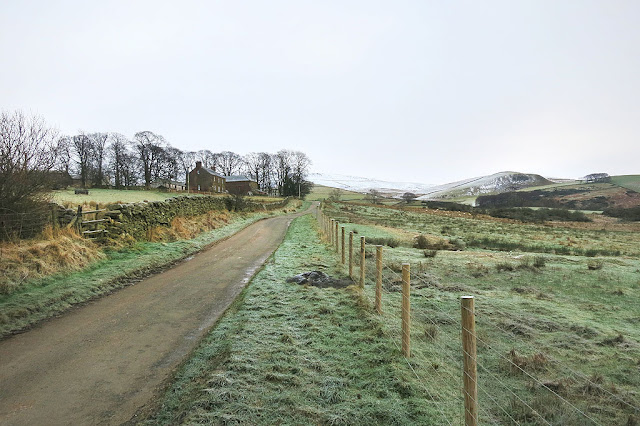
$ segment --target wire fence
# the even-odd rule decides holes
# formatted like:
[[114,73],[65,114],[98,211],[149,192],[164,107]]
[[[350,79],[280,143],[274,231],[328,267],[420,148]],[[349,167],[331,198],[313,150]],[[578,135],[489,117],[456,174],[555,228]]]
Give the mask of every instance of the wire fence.
[[[464,297],[441,291],[420,269],[410,276],[410,286],[405,285],[410,266],[393,260],[391,256],[385,256],[382,246],[366,245],[366,236],[356,243],[353,232],[347,234],[343,224],[329,217],[319,208],[317,219],[322,238],[331,245],[353,281],[362,288],[362,293],[369,305],[380,317],[407,366],[444,424],[454,425],[493,424],[566,424],[597,425],[608,424],[606,410],[602,405],[612,404],[623,409],[629,415],[627,424],[634,424],[640,416],[640,402],[632,395],[622,393],[599,378],[582,372],[555,356],[542,353],[535,344],[517,336],[495,319],[506,313],[492,308],[491,313],[484,309],[480,299],[478,308],[465,306]],[[581,390],[582,396],[569,392],[568,387]],[[463,344],[467,338],[473,341],[471,349]],[[411,289],[431,289],[410,295]],[[472,364],[477,373],[467,368],[468,363]],[[407,341],[410,346],[409,351],[404,347]]]
[[38,235],[48,225],[53,224],[53,217],[51,209],[40,208],[31,210],[27,212],[18,212],[4,208],[0,208],[0,240],[7,241],[32,238]]

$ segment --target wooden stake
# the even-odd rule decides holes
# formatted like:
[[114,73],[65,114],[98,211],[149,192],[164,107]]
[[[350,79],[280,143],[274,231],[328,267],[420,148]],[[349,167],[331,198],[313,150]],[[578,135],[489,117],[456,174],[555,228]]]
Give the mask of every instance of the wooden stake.
[[336,252],[339,252],[339,223],[336,219],[335,224],[335,248]]
[[349,248],[348,257],[349,273],[349,277],[353,277],[353,238],[354,234],[353,231],[350,231],[349,236]]
[[330,224],[329,240],[332,246],[334,244],[333,233],[333,229],[335,221],[334,219],[331,219]]
[[361,288],[364,288],[365,284],[365,272],[366,268],[365,259],[365,236],[361,236],[360,239],[360,273],[360,280],[359,284]]
[[341,262],[344,266],[346,258],[345,247],[345,226],[342,226],[341,229]]
[[376,272],[377,270],[376,279],[376,286],[375,307],[378,314],[382,314],[381,302],[382,294],[382,265],[383,245],[376,245]]
[[465,426],[476,426],[478,422],[477,385],[477,352],[475,326],[474,296],[461,296],[462,326],[463,361],[464,373],[463,379],[464,387],[465,409]]
[[410,357],[410,263],[402,263],[402,283],[403,281],[402,290],[402,351],[406,359]]

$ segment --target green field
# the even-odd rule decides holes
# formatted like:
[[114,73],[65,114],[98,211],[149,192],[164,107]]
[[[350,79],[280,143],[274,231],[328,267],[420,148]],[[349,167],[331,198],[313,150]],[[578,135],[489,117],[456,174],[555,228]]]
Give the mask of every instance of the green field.
[[[327,204],[326,214],[351,228],[362,229],[359,235],[373,234],[375,240],[379,240],[381,228],[390,236],[396,228],[394,247],[384,247],[383,300],[385,332],[400,342],[399,320],[401,263],[410,262],[412,281],[412,364],[441,408],[455,424],[458,420],[454,411],[461,406],[460,295],[472,295],[476,298],[480,413],[481,424],[636,424],[640,405],[640,328],[640,306],[636,303],[640,293],[640,226],[610,224],[610,230],[595,229],[594,224],[532,225],[447,212],[437,214],[380,207]],[[375,271],[374,248],[370,246],[367,256],[367,271]],[[371,303],[374,297],[373,277],[371,273],[365,292]],[[416,235],[424,235],[424,248],[414,248]],[[446,241],[454,242],[458,251],[442,250]],[[599,249],[610,255],[597,256]]]
[[[336,188],[329,187],[321,185],[314,184],[311,193],[306,196],[305,199],[311,201],[318,201],[328,199],[336,189]],[[342,201],[360,200],[364,199],[365,195],[361,193],[344,190],[340,190],[341,198]]]
[[615,184],[624,188],[632,190],[640,193],[640,175],[622,175],[618,176],[611,176],[611,182]]
[[78,205],[94,203],[104,204],[117,203],[133,203],[145,201],[162,201],[168,198],[185,195],[184,193],[175,193],[163,192],[155,190],[126,190],[104,189],[89,189],[89,195],[75,194],[73,189],[58,190],[52,192],[52,201],[65,205]]

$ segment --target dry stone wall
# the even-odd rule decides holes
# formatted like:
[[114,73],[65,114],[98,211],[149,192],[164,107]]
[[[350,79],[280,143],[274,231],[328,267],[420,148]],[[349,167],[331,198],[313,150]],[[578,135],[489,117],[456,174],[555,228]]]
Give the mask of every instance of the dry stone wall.
[[204,214],[210,211],[228,210],[233,211],[267,211],[282,208],[288,203],[288,199],[273,203],[262,203],[229,197],[191,196],[182,196],[168,199],[164,201],[158,201],[129,204],[112,204],[107,206],[105,217],[112,219],[104,224],[110,238],[116,238],[123,234],[129,234],[135,238],[141,240],[146,238],[149,229],[159,226],[170,226],[171,221],[177,217],[186,217]]

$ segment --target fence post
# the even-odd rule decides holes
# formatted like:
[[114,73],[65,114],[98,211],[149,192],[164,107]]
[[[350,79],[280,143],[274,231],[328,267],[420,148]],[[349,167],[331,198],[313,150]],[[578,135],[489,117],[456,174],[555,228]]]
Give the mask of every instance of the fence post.
[[410,357],[410,263],[402,263],[402,283],[403,281],[402,290],[402,351],[406,359]]
[[463,355],[464,377],[463,375],[465,406],[465,426],[476,426],[478,422],[477,383],[477,352],[475,328],[475,321],[474,300],[474,296],[461,296],[462,325],[462,335]]
[[360,239],[360,282],[359,284],[361,288],[364,288],[365,284],[365,272],[366,268],[365,257],[365,236],[361,236]]
[[83,216],[82,209],[82,205],[79,205],[77,209],[76,225],[75,223],[75,225],[78,232],[82,233],[82,224]]
[[378,314],[382,314],[382,309],[381,304],[382,300],[382,265],[383,245],[376,245],[376,284],[375,307]]
[[339,252],[339,221],[336,220],[335,223],[335,248],[336,252]]
[[341,229],[341,262],[344,266],[346,258],[345,249],[345,226],[342,226]]
[[59,207],[55,204],[51,204],[52,210],[52,227],[54,230],[59,228],[58,208]]
[[334,242],[333,234],[333,230],[335,221],[335,219],[331,219],[330,221],[330,225],[329,240],[332,246],[333,246]]
[[348,257],[349,273],[349,277],[353,277],[353,235],[354,235],[353,231],[350,231],[349,236],[349,252]]

